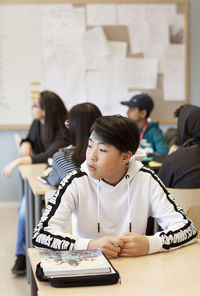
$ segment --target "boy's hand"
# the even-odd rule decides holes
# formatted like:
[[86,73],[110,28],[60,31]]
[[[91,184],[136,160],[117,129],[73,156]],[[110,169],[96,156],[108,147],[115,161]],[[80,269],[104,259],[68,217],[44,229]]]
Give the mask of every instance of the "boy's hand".
[[88,245],[87,249],[95,249],[100,248],[103,253],[110,259],[117,257],[120,252],[122,245],[123,244],[121,239],[119,237],[109,236],[105,236],[95,240],[91,240]]
[[133,257],[145,255],[149,253],[149,242],[147,237],[143,235],[136,233],[132,232],[134,233],[124,233],[124,234],[121,238],[122,242],[123,240],[123,246],[122,244],[121,250],[119,254],[120,257]]

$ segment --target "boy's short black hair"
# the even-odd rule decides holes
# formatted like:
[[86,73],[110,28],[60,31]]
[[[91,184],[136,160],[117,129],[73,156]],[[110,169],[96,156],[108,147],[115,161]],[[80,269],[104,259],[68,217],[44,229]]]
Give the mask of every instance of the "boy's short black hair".
[[95,122],[93,124],[90,130],[92,134],[94,130],[101,139],[107,144],[111,145],[118,149],[119,151],[124,152],[131,151],[134,155],[139,145],[139,139],[140,139],[138,127],[134,121],[128,118],[124,117],[120,115],[112,115],[110,116],[103,116],[99,118],[97,118]]

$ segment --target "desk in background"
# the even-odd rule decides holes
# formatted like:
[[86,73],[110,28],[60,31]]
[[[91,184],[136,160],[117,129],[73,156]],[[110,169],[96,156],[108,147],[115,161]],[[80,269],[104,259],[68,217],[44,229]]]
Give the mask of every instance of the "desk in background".
[[149,154],[149,156],[143,159],[142,162],[145,166],[151,169],[157,174],[158,174],[160,167],[161,167],[163,162],[165,158],[166,157],[154,154]]
[[[52,288],[48,282],[40,282],[34,276],[35,282],[31,287],[33,296],[61,296],[65,295],[82,296],[133,296],[178,296],[199,295],[200,291],[200,240],[197,240],[197,242],[193,244],[173,251],[132,258],[119,258],[111,260],[111,261],[115,268],[119,271],[121,279],[121,284],[119,283],[115,285],[90,287],[64,288]],[[35,273],[36,266],[39,261],[38,249],[28,249],[28,253],[34,275]]]

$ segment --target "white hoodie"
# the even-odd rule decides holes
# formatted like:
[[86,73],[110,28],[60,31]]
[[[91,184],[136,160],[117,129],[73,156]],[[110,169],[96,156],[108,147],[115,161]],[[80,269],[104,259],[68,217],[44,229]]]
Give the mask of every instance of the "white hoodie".
[[[195,227],[176,204],[160,180],[154,172],[144,167],[142,163],[132,158],[130,162],[128,171],[122,180],[115,186],[107,184],[102,180],[93,179],[88,174],[86,162],[81,166],[81,170],[76,170],[67,175],[60,184],[58,189],[54,196],[49,202],[47,207],[39,223],[34,231],[33,244],[38,247],[47,248],[54,250],[73,249],[86,249],[88,244],[91,239],[96,239],[106,235],[120,236],[129,231],[131,223],[131,231],[145,235],[148,217],[153,216],[164,231],[158,232],[152,236],[147,236],[149,243],[149,253],[153,253],[176,248],[194,242],[197,234]],[[70,220],[72,214],[73,235],[69,234],[64,231],[67,222]],[[98,232],[98,222],[100,226],[100,232]]]

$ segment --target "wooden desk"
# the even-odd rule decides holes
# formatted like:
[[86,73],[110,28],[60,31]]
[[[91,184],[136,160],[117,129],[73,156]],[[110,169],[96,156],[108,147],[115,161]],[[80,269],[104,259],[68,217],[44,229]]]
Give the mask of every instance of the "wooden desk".
[[[25,228],[26,232],[25,237],[26,235],[26,247],[28,248],[32,247],[32,238],[33,230],[39,222],[41,216],[42,210],[42,199],[44,194],[49,190],[55,189],[54,187],[44,184],[37,180],[37,176],[41,176],[47,164],[31,164],[29,165],[19,165],[19,171],[22,178],[23,184],[23,194],[25,195],[26,203],[26,226]],[[30,265],[27,258],[27,278],[28,284],[30,281]]]
[[[65,295],[72,296],[130,296],[178,296],[199,295],[200,289],[200,239],[196,243],[173,251],[133,258],[120,258],[112,260],[114,267],[119,271],[121,279],[121,284],[119,284],[108,286],[86,287],[68,288],[52,288],[48,282],[40,282],[36,279],[35,286],[32,286],[32,295],[45,296],[61,296]],[[36,266],[39,261],[38,250],[36,249],[28,249],[28,253],[34,275]],[[38,290],[36,295],[37,288]]]
[[40,164],[34,164],[20,165],[18,168],[23,179],[29,179],[27,178],[33,174],[33,173],[38,172],[36,173],[41,174],[41,171],[42,173],[46,166],[46,164],[44,163]]

